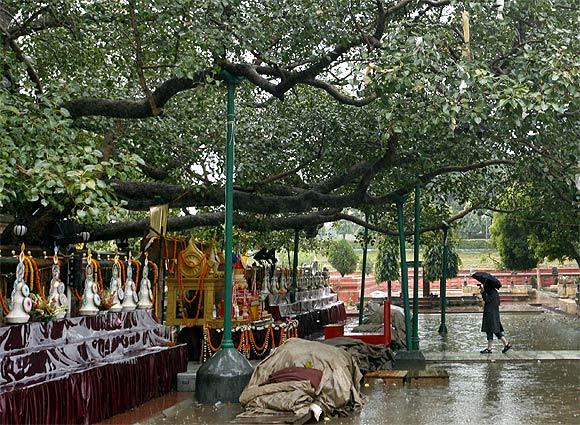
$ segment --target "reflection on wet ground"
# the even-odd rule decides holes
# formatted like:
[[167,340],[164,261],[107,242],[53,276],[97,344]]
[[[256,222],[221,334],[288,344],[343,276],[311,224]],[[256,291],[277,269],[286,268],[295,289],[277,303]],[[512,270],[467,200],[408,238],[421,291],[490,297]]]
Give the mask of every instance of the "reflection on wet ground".
[[580,364],[571,362],[533,364],[524,363],[512,364],[465,364],[443,365],[450,375],[449,384],[444,386],[420,386],[387,384],[379,380],[369,381],[369,387],[364,390],[367,395],[366,403],[361,412],[332,422],[340,425],[395,423],[401,421],[405,424],[461,424],[465,423],[484,424],[574,424],[580,423],[579,391]]
[[[437,365],[445,368],[450,376],[448,385],[395,385],[386,383],[381,380],[370,381],[363,391],[366,397],[366,402],[362,409],[345,418],[332,418],[329,423],[345,425],[387,424],[391,423],[408,424],[462,424],[466,423],[483,424],[580,424],[580,362],[561,361],[555,362],[521,363],[490,363]],[[539,314],[504,314],[502,320],[508,337],[513,341],[516,350],[580,350],[580,319],[553,313]],[[437,334],[439,315],[420,315],[421,349],[427,351],[478,351],[485,343],[485,334],[480,332],[481,314],[456,314],[447,316],[448,336],[443,338]],[[240,411],[239,405],[197,406],[190,404],[173,417],[151,421],[156,424],[220,424],[230,422]]]
[[[521,314],[512,313],[501,315],[501,320],[507,337],[517,350],[580,350],[580,318],[551,312],[538,314],[531,313]],[[443,338],[437,334],[440,322],[440,315],[435,314],[419,315],[419,326],[420,348],[425,351],[478,351],[485,346],[486,335],[480,331],[482,314],[457,314],[447,315],[446,320],[448,335]],[[501,342],[497,341],[496,349],[501,347]]]

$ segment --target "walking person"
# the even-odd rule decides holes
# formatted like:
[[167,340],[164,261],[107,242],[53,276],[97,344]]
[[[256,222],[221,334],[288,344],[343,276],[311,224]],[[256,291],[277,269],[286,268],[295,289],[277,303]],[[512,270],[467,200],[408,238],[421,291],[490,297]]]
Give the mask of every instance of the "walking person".
[[490,274],[482,272],[472,273],[472,277],[482,283],[479,285],[482,297],[484,301],[484,308],[482,322],[481,331],[486,333],[487,339],[487,347],[479,352],[486,354],[492,353],[493,337],[494,335],[503,342],[503,346],[502,353],[506,353],[512,346],[503,334],[504,330],[501,322],[499,309],[500,301],[498,289],[502,286],[499,280]]

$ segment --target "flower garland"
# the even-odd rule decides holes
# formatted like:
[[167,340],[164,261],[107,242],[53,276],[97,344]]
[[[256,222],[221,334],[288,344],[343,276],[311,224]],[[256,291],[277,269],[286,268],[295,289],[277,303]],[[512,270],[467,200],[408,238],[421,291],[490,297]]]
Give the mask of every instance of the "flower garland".
[[[178,261],[178,252],[179,252],[186,248],[187,244],[183,239],[173,238],[162,238],[163,248],[163,256],[166,260],[166,268],[169,273],[173,274],[175,270],[175,266]],[[167,241],[173,242],[173,246],[171,258],[169,255],[168,245]],[[178,243],[183,248],[178,251]]]
[[39,269],[38,265],[34,258],[30,255],[25,255],[23,256],[25,267],[25,281],[28,277],[30,288],[34,287],[35,282],[36,280],[36,288],[38,293],[44,302],[46,299],[43,286],[41,284]]
[[[209,272],[209,266],[207,256],[204,255],[198,264],[191,263],[183,254],[185,252],[182,250],[177,257],[177,275],[178,289],[180,296],[180,304],[183,316],[187,310],[184,305],[184,301],[191,305],[197,298],[197,304],[195,316],[192,320],[196,321],[199,317],[203,299],[204,286],[205,278]],[[199,275],[197,288],[194,292],[192,297],[188,299],[183,280],[183,267],[184,265],[190,268],[200,265],[200,275]],[[185,316],[184,319],[188,319]]]
[[[290,322],[272,325],[268,326],[262,344],[257,344],[254,331],[262,331],[266,327],[253,327],[250,325],[241,326],[233,330],[240,332],[240,340],[235,349],[249,358],[252,351],[257,357],[262,357],[271,349],[277,348],[285,342],[288,338],[297,337],[297,332],[298,320],[291,320]],[[204,326],[202,346],[202,362],[204,362],[216,352],[219,350],[223,341],[223,335],[217,346],[212,343],[211,332],[213,330],[217,333],[223,333],[223,328],[212,328]],[[275,330],[280,330],[280,337],[276,345]]]
[[[204,331],[202,353],[202,363],[207,359],[207,354],[212,355],[219,350],[223,341],[223,335],[217,347],[213,345],[211,339],[210,328],[204,325]],[[249,358],[249,350],[250,346],[248,334],[250,330],[242,327],[239,341],[235,349]]]
[[72,293],[75,298],[78,302],[80,302],[82,301],[82,297],[79,292],[78,289],[74,288],[72,289]]
[[3,293],[0,290],[0,301],[1,307],[3,311],[5,316],[8,314],[9,314],[10,310],[6,302],[6,300]]
[[152,289],[153,297],[152,304],[153,302],[153,311],[154,319],[157,320],[158,316],[157,308],[158,276],[159,276],[157,264],[151,261],[147,261],[149,266],[153,271],[153,285]]
[[134,280],[135,284],[135,290],[138,291],[139,281],[139,276],[141,265],[141,264],[138,260],[132,259],[131,258],[131,263],[135,269],[135,276]]
[[[273,327],[269,327],[264,338],[264,341],[262,345],[257,344],[255,339],[254,332],[251,331],[251,328],[248,332],[249,336],[249,340],[251,348],[255,355],[259,357],[263,356],[269,348],[270,339],[271,337],[273,347],[276,347],[275,343]],[[281,328],[281,334],[283,331]]]
[[104,290],[102,272],[100,263],[95,259],[91,257],[90,261],[90,265],[92,266],[95,271],[96,278],[99,289],[102,291]]
[[120,272],[120,276],[119,277],[121,281],[120,282],[120,287],[125,288],[126,276],[126,267],[124,263],[124,261],[120,261],[120,259],[117,264],[118,264]]

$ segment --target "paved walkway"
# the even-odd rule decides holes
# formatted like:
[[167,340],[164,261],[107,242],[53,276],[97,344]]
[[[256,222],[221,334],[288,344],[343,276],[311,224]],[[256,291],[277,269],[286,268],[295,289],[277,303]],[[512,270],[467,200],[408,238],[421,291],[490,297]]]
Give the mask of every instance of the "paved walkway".
[[518,351],[513,349],[504,354],[499,351],[489,354],[482,354],[478,352],[423,352],[425,358],[428,363],[461,363],[484,362],[524,362],[547,361],[569,361],[573,360],[580,361],[580,350],[537,351]]

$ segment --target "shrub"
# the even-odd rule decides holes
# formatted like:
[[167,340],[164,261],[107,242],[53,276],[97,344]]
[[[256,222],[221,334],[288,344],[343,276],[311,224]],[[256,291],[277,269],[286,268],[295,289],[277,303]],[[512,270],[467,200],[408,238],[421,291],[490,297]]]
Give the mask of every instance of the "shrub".
[[339,240],[334,242],[329,249],[328,259],[331,265],[343,276],[351,273],[355,271],[358,259],[351,244],[350,244],[345,240]]
[[[371,259],[367,256],[366,269],[366,273],[367,275],[372,273],[374,265]],[[362,259],[359,265],[359,269],[361,272],[362,274]]]

